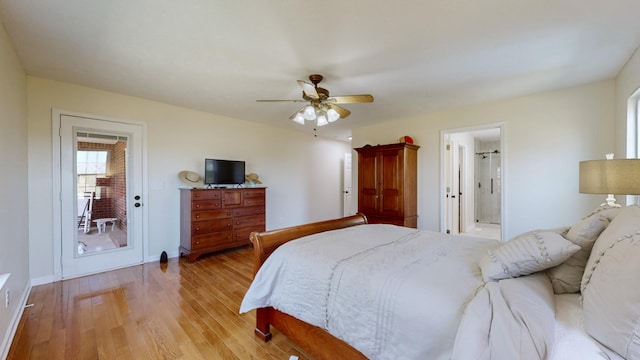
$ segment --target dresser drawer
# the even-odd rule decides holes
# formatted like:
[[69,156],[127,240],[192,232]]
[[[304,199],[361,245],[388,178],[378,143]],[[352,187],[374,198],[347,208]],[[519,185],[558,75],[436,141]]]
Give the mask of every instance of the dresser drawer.
[[254,196],[256,197],[246,197],[243,202],[244,206],[253,206],[264,205],[265,203],[265,198],[264,196],[260,197]]
[[265,214],[265,210],[264,206],[256,206],[254,207],[237,208],[233,210],[233,216],[236,217],[246,216],[253,215],[260,215]]
[[242,198],[243,192],[240,190],[223,190],[222,197],[223,195],[223,204],[225,208],[229,207],[235,207],[242,206]]
[[255,189],[247,188],[249,189],[244,189],[244,196],[247,197],[265,197],[266,192],[264,188],[253,188]]
[[249,227],[237,230],[234,230],[234,242],[245,242],[245,240],[248,244],[250,241],[250,234],[253,232],[261,232],[265,231],[265,227],[263,226],[260,226],[256,227]]
[[232,219],[231,218],[227,219],[223,219],[206,221],[201,221],[193,222],[192,227],[192,234],[193,236],[211,233],[211,232],[215,232],[228,230],[232,230]]
[[229,210],[200,210],[198,211],[193,211],[191,215],[191,220],[195,222],[196,221],[202,221],[229,218],[232,216],[232,212]]
[[221,199],[221,194],[220,190],[203,189],[201,190],[192,190],[192,200],[202,200]]
[[192,202],[191,206],[193,211],[202,210],[216,209],[220,209],[221,207],[221,200],[219,199],[212,200],[214,199],[210,200],[204,200],[192,201]]
[[234,218],[234,229],[238,229],[250,227],[255,227],[264,226],[265,224],[265,217],[263,216],[258,215],[256,216],[250,216]]
[[204,235],[194,236],[192,239],[191,250],[193,251],[205,249],[218,246],[224,244],[231,243],[233,240],[233,231],[225,231],[223,232],[218,232]]

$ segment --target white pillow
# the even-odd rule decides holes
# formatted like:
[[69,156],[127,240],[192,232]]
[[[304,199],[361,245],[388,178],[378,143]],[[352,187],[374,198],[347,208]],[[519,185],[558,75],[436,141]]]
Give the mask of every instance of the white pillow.
[[557,233],[552,231],[535,231],[522,234],[492,250],[482,257],[479,263],[484,280],[488,281],[512,278],[537,272],[558,265],[580,250],[580,246],[574,244]]
[[580,221],[576,224],[566,233],[565,238],[582,248],[561,264],[548,270],[547,273],[551,280],[555,294],[574,293],[579,292],[585,267],[592,249],[593,245],[598,237],[607,226],[610,221],[599,213],[588,217]]
[[625,358],[632,359],[640,359],[640,288],[638,280],[640,276],[640,208],[636,206],[624,207],[600,236],[594,245],[583,279],[582,288],[583,306],[585,330],[596,340]]
[[592,211],[586,216],[583,218],[585,219],[592,216],[597,214],[605,218],[610,222],[615,218],[622,208],[618,206],[613,206],[605,204],[603,204],[598,207]]
[[[596,262],[606,249],[610,247],[622,237],[633,235],[640,227],[640,208],[636,205],[632,205],[621,208],[617,215],[600,235],[594,244],[589,258],[586,264],[581,284],[582,289],[588,283],[597,264]],[[616,225],[612,227],[614,220]]]

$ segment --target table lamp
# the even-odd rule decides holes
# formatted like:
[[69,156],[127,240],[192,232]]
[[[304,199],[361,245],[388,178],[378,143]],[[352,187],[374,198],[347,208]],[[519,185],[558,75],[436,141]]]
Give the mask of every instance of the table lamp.
[[616,207],[622,206],[617,204],[614,195],[640,195],[640,159],[613,159],[612,154],[607,154],[607,159],[583,161],[579,163],[579,192],[590,194],[608,194],[605,205]]

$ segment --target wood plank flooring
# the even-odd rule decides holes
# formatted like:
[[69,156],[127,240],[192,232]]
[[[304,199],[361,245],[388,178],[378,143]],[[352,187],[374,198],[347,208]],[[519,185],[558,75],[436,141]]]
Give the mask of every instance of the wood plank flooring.
[[8,359],[267,359],[288,360],[291,354],[302,359],[313,359],[292,342],[272,328],[274,336],[270,342],[264,343],[254,335],[255,311],[242,315],[238,315],[239,305],[253,277],[252,264],[253,251],[250,246],[208,255],[190,264],[184,259],[170,259],[168,264],[163,265],[156,262],[35,287],[31,291],[27,304],[34,305],[25,309],[8,355]]

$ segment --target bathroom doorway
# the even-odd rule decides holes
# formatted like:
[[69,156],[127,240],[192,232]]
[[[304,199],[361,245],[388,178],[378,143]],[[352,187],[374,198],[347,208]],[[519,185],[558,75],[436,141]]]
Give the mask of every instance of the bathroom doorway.
[[442,131],[441,167],[442,195],[441,207],[442,231],[447,233],[490,238],[501,240],[502,228],[503,188],[504,184],[503,151],[503,134],[502,123],[478,127]]

